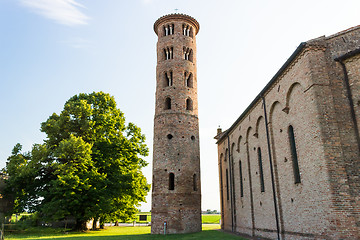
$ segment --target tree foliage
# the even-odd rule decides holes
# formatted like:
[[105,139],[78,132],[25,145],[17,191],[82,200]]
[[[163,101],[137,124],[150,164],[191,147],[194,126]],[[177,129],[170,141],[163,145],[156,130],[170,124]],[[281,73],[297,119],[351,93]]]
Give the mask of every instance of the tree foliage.
[[69,217],[75,218],[77,222],[77,228],[82,228],[85,221],[93,218],[98,219],[108,217],[128,218],[136,212],[136,206],[145,199],[149,186],[141,170],[147,163],[141,158],[148,155],[148,149],[145,144],[145,137],[134,123],[125,124],[125,116],[117,107],[114,98],[107,94],[100,92],[89,94],[83,94],[75,95],[66,102],[63,110],[59,115],[54,113],[47,120],[41,124],[41,129],[47,136],[43,144],[35,144],[31,152],[21,154],[21,145],[17,144],[7,162],[6,173],[10,176],[8,184],[10,190],[15,196],[15,211],[20,212],[24,210],[38,211],[49,219],[63,219]]

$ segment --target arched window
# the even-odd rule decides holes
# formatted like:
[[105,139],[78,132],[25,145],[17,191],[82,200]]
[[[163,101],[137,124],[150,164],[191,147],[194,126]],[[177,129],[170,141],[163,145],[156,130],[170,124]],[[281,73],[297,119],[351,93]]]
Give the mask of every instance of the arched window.
[[189,60],[189,61],[193,62],[193,54],[192,49],[184,47],[183,50],[183,55],[185,60]]
[[175,184],[175,178],[174,173],[169,173],[169,190],[174,190]]
[[298,158],[296,149],[296,145],[294,131],[293,127],[290,125],[288,129],[289,140],[291,153],[293,169],[294,179],[295,184],[300,183],[301,183],[300,170],[299,172]]
[[169,34],[172,35],[174,34],[174,24],[170,24],[169,27]]
[[226,169],[226,186],[227,196],[227,200],[229,200],[229,180],[228,173],[228,169]]
[[173,58],[173,47],[168,47],[164,49],[164,60],[174,59]]
[[193,28],[188,25],[184,24],[183,27],[183,35],[193,37],[192,29]]
[[170,86],[174,85],[173,84],[173,75],[172,71],[168,71],[170,72],[166,72],[165,71],[164,76],[165,81],[164,79],[164,85],[165,87]]
[[193,103],[191,99],[189,97],[186,101],[186,110],[193,110]]
[[171,109],[171,100],[168,96],[165,100],[165,110],[167,110]]
[[239,170],[240,184],[240,194],[242,198],[243,196],[243,183],[242,168],[242,164],[240,160],[239,162]]
[[196,191],[197,191],[197,187],[196,174],[194,174],[193,177],[193,190]]
[[193,88],[193,75],[194,74],[190,73],[185,72],[184,74],[185,80],[185,86],[191,88]]
[[239,136],[237,146],[237,151],[240,152],[240,146],[242,138],[242,136]]
[[174,24],[168,24],[170,25],[166,25],[162,28],[164,28],[164,36],[170,35],[174,34]]
[[261,150],[259,146],[258,151],[258,160],[259,168],[260,182],[261,192],[265,192],[264,180],[263,169],[262,159]]

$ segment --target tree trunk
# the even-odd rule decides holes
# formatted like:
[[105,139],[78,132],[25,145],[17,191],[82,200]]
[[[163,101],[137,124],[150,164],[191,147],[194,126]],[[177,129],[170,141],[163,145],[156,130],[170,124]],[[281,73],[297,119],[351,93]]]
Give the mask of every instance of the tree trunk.
[[76,219],[75,230],[78,231],[83,231],[87,230],[86,225],[86,221],[82,220]]
[[99,220],[100,222],[100,229],[104,229],[105,219],[102,217],[101,216]]
[[96,230],[97,228],[97,224],[98,218],[95,218],[93,219],[92,230]]

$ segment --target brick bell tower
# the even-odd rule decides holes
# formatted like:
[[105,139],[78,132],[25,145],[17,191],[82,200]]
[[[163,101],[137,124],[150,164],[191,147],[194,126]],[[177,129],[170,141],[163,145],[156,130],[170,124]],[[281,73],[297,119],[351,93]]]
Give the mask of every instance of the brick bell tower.
[[196,66],[196,35],[199,30],[199,23],[192,17],[182,14],[169,14],[158,19],[154,24],[154,30],[158,37],[157,48],[156,89],[156,102],[154,122],[153,173],[152,196],[152,212],[151,233],[156,234],[163,234],[165,229],[166,234],[196,232],[201,231],[201,198],[200,165],[199,135]]

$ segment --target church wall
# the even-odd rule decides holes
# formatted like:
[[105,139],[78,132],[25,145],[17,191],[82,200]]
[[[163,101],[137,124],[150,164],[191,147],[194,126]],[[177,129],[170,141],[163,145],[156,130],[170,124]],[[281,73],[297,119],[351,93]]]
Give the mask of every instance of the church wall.
[[[326,229],[327,221],[323,217],[329,210],[329,196],[326,171],[319,173],[319,169],[325,169],[325,164],[321,144],[316,118],[317,110],[309,90],[304,93],[312,84],[308,67],[311,53],[307,52],[266,95],[267,115],[272,108],[269,117],[272,136],[271,142],[276,146],[272,154],[273,162],[277,161],[275,166],[278,178],[278,200],[281,205],[282,231],[295,234],[306,233],[317,233]],[[233,131],[230,136],[231,142],[235,143],[240,137],[245,139],[240,144],[240,152],[235,151],[233,156],[234,160],[235,195],[236,199],[237,231],[251,233],[252,229],[252,220],[254,225],[254,235],[272,238],[276,238],[276,226],[271,177],[263,108],[260,101]],[[293,172],[288,137],[288,127],[290,123],[295,128],[299,159],[299,164],[302,182],[294,185]],[[250,161],[244,161],[243,170],[244,198],[240,197],[239,159],[247,160],[248,156]],[[258,154],[258,148],[261,149],[265,191],[261,192],[260,176]],[[231,215],[225,213],[225,229],[231,230]],[[252,182],[251,191],[249,184],[249,168]],[[230,213],[230,203],[226,203],[226,207]],[[282,110],[287,107],[289,110],[288,114]],[[319,176],[317,180],[313,179],[315,175]],[[251,202],[250,190],[252,194],[253,200]]]
[[[274,169],[276,196],[280,229],[282,239],[356,239],[359,235],[359,190],[359,176],[360,164],[353,124],[351,120],[349,104],[345,96],[344,76],[340,65],[334,61],[334,56],[348,52],[355,48],[359,34],[351,32],[350,36],[346,37],[347,41],[352,42],[349,46],[341,47],[339,41],[343,36],[331,36],[328,40],[324,37],[307,42],[306,46],[268,88],[263,94],[265,98],[270,136],[272,162]],[[236,224],[235,231],[247,234],[276,239],[276,226],[267,143],[264,114],[261,97],[236,122],[227,132],[219,134],[218,149],[223,191],[222,210],[223,230],[232,231],[232,222]],[[357,123],[360,123],[360,67],[360,58],[355,56],[344,61],[346,66]],[[301,182],[295,183],[292,153],[290,145],[289,130],[291,124],[294,132]],[[231,187],[226,182],[226,170],[232,166],[228,161],[227,148],[233,161],[233,174],[234,181],[233,192],[235,204],[231,208],[231,196],[227,201],[226,196],[227,188]],[[261,147],[265,191],[261,191],[259,164],[257,150]],[[243,186],[243,198],[240,193],[240,181],[239,161],[241,161]],[[230,149],[235,145],[235,151]]]
[[350,58],[345,61],[345,63],[349,80],[349,82],[350,90],[352,95],[352,99],[354,106],[356,120],[357,122],[358,130],[359,132],[360,126],[360,67],[359,69],[360,63],[360,55],[356,55],[356,56]]
[[320,118],[323,138],[323,145],[326,150],[327,162],[329,173],[329,181],[331,185],[332,199],[332,209],[335,214],[331,220],[332,227],[328,230],[332,232],[331,236],[335,239],[356,239],[360,238],[360,206],[359,201],[360,183],[359,174],[360,170],[359,151],[359,132],[356,128],[356,105],[357,97],[352,95],[358,93],[358,88],[353,80],[360,77],[356,70],[359,66],[356,60],[359,53],[360,41],[360,31],[358,26],[333,35],[327,38],[328,47],[326,52],[329,78],[329,85],[324,87],[318,86],[316,89],[320,100],[328,102],[333,104],[318,104],[318,108],[326,114]]

